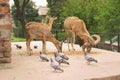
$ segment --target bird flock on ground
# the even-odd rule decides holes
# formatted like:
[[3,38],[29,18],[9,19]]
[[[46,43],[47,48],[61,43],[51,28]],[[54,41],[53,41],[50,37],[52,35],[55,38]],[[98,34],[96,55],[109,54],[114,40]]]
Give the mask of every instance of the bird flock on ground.
[[[48,58],[46,54],[44,54],[41,50],[40,53],[40,57],[41,61],[49,62],[50,60],[50,64],[51,68],[52,68],[56,71],[64,72],[64,70],[59,66],[62,64],[70,65],[69,61],[69,57],[64,54],[62,53],[64,52],[54,52],[54,58]],[[88,65],[90,65],[90,62],[94,62],[97,63],[98,61],[92,57],[87,55],[87,54],[84,50],[84,57],[87,62]],[[22,49],[22,46],[17,44],[15,44],[16,48],[18,49]],[[35,49],[37,49],[39,47],[35,45],[34,48]]]

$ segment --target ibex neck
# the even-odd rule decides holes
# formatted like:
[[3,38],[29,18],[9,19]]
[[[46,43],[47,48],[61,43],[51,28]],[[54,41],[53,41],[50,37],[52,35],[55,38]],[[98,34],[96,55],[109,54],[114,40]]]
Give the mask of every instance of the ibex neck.
[[52,29],[53,20],[49,20],[49,21],[48,25],[50,30]]
[[84,42],[88,42],[92,45],[94,45],[95,44],[93,38],[88,34],[82,34],[78,32],[77,35],[78,35],[80,39],[84,40]]
[[53,40],[55,41],[52,41],[55,46],[59,52],[60,50],[61,52],[61,46],[60,48],[61,43],[57,40]]

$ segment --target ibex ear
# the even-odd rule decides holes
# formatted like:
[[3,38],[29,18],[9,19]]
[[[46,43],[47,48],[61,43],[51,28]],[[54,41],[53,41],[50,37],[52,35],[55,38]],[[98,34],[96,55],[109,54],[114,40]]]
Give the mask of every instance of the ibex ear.
[[49,18],[48,14],[46,17],[47,18]]
[[63,41],[61,41],[62,46],[63,45]]
[[56,20],[57,18],[58,17],[53,18]]

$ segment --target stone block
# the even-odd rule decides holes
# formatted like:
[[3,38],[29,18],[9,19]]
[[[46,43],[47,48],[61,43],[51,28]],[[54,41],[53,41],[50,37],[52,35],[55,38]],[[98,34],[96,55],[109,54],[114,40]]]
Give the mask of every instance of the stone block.
[[10,12],[9,3],[8,1],[2,0],[3,1],[0,0],[0,16],[3,16]]
[[9,0],[0,0],[0,2],[4,2],[9,3]]
[[0,58],[0,63],[10,63],[11,62],[11,58]]
[[3,42],[0,41],[0,47],[2,47],[3,46]]
[[0,38],[3,39],[7,38],[11,36],[11,31],[9,30],[0,29]]
[[0,52],[2,52],[6,49],[5,48],[1,46],[0,48]]
[[6,47],[11,47],[11,43],[7,41],[3,43],[3,46]]
[[0,47],[0,52],[11,52],[11,47]]
[[5,47],[3,46],[7,47],[11,47],[11,43],[9,37],[8,38],[4,38],[8,40],[4,40],[0,39],[0,47]]
[[11,15],[9,14],[7,14],[1,17],[0,18],[0,25],[3,26],[7,26],[11,27],[11,22],[12,24],[11,19]]
[[4,56],[2,52],[0,52],[0,58],[3,58]]
[[12,56],[11,52],[4,52],[4,57],[9,58]]

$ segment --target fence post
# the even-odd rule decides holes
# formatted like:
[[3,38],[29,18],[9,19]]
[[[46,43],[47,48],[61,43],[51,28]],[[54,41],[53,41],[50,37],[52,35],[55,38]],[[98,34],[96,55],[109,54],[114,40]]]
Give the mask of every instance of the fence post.
[[120,33],[118,33],[118,52],[120,52]]

